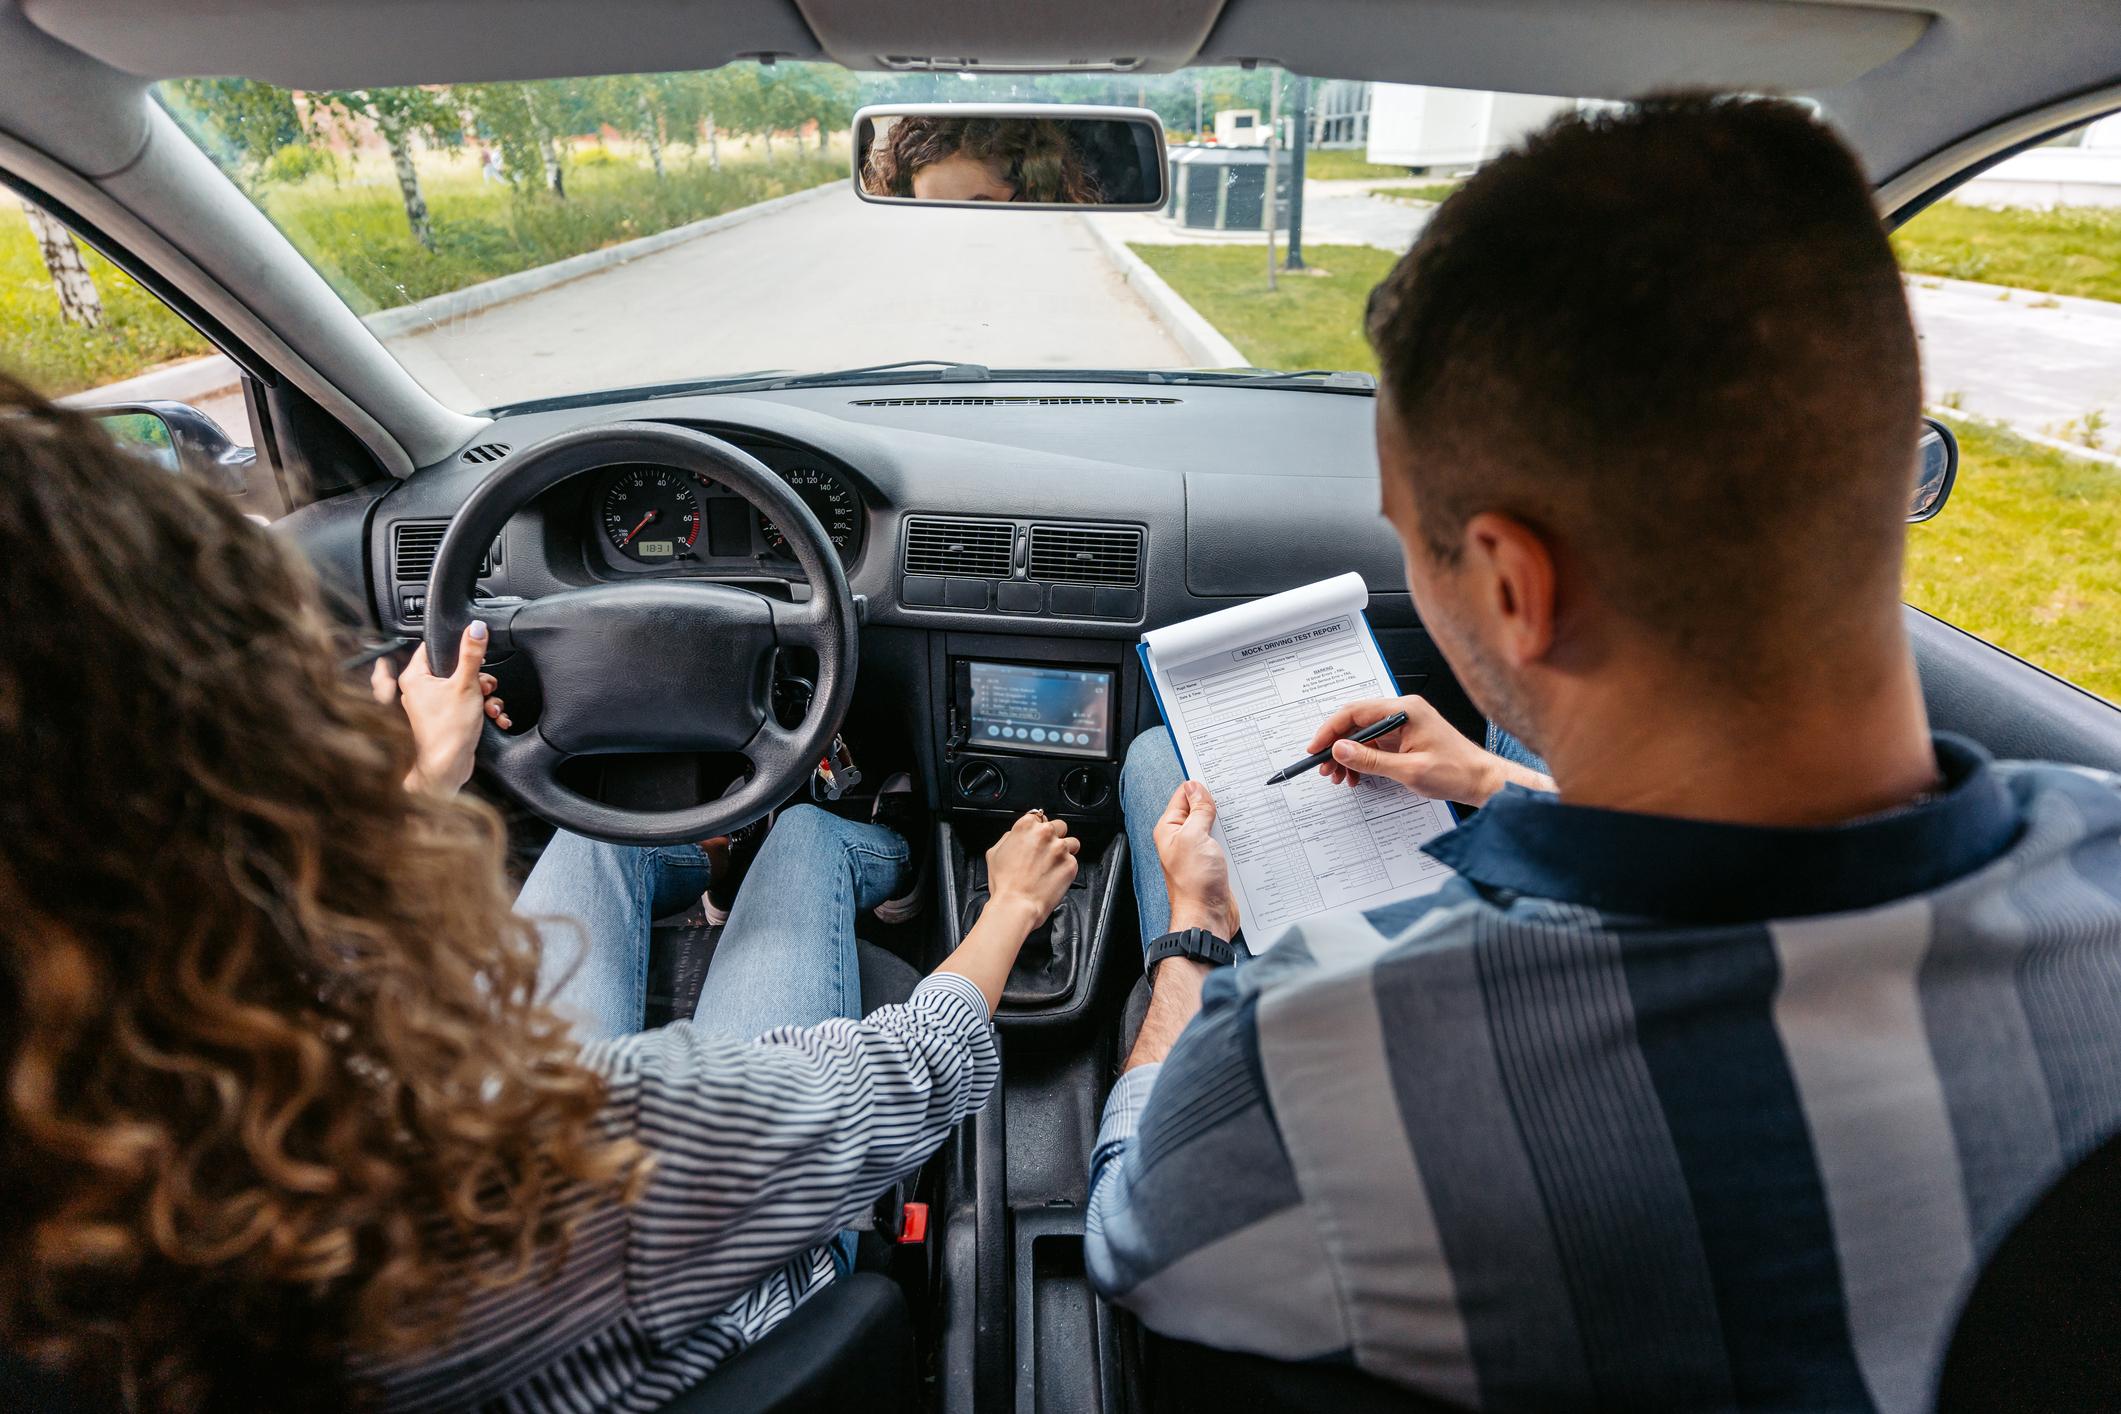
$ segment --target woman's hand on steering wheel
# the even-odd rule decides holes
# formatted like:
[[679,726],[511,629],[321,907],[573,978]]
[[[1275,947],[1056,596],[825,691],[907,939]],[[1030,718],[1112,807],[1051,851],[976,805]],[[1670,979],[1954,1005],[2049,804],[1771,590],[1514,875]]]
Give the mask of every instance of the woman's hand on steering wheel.
[[1029,927],[1036,927],[1053,911],[1076,876],[1080,840],[1070,835],[1065,821],[1048,819],[1042,811],[1031,811],[1020,817],[987,852],[990,905],[1021,904],[1029,911]]
[[393,676],[386,660],[377,661],[371,685],[379,702],[399,701],[407,714],[415,744],[416,761],[405,782],[407,788],[445,796],[452,795],[469,779],[484,717],[505,730],[511,725],[503,699],[495,694],[497,680],[480,669],[490,639],[486,623],[474,621],[463,632],[456,669],[447,677],[436,676],[429,667],[424,644],[417,648],[402,675]]

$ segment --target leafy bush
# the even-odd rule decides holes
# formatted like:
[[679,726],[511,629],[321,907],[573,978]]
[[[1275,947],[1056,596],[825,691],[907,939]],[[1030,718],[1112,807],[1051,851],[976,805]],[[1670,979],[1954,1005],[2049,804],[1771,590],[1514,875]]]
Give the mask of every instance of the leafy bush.
[[259,169],[261,182],[289,185],[298,184],[312,177],[325,177],[337,180],[338,164],[331,152],[323,148],[300,143],[291,143],[277,148]]

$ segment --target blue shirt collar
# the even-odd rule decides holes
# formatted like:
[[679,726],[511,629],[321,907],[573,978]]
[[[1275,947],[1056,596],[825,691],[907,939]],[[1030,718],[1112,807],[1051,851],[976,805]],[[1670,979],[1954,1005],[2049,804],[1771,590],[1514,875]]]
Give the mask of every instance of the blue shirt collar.
[[1825,828],[1785,828],[1716,823],[1571,805],[1550,794],[1509,786],[1464,824],[1424,848],[1482,890],[1584,904],[1612,914],[1714,925],[1864,909],[1933,890],[1998,857],[2021,828],[2017,807],[1985,752],[1970,741],[1940,733],[1933,739],[1944,787],[1936,794],[1907,807]]

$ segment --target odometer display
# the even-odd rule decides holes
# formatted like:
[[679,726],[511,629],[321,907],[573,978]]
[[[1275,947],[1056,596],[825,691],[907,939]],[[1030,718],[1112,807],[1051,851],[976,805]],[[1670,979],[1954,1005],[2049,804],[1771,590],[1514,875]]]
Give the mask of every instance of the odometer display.
[[614,548],[631,559],[648,565],[690,555],[701,533],[702,511],[698,488],[692,478],[668,468],[640,467],[623,473],[606,489],[601,510],[602,527]]
[[[861,504],[854,490],[836,473],[818,467],[798,466],[782,470],[781,475],[812,512],[843,559],[851,554],[858,531]],[[786,537],[763,513],[760,518],[761,534],[770,552],[786,558],[789,554]]]

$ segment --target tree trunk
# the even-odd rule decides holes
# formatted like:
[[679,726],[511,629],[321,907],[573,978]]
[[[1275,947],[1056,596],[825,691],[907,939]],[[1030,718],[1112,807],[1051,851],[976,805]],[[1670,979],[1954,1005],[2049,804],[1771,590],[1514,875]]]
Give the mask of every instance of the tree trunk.
[[565,200],[564,175],[556,145],[551,134],[541,128],[539,134],[539,148],[544,167],[548,187],[560,199]]
[[828,130],[826,125],[820,118],[817,122],[818,148],[820,154],[826,153],[828,146]]
[[705,123],[711,170],[720,170],[717,129],[713,113],[709,111],[706,116]]
[[644,93],[638,97],[638,110],[642,129],[656,177],[660,182],[664,177],[664,163],[658,121]]
[[761,130],[764,157],[769,162],[773,161],[772,131],[769,127]]
[[372,105],[368,111],[389,146],[405,212],[413,237],[426,251],[433,252],[435,247],[429,212],[412,157],[410,135],[402,121],[385,117]]
[[72,234],[63,224],[39,207],[25,200],[22,204],[57,294],[62,320],[91,329],[101,326],[103,311],[99,295]]
[[522,96],[525,108],[535,134],[548,188],[561,200],[565,200],[564,175],[559,156],[553,137],[531,100],[529,93],[525,92]]

